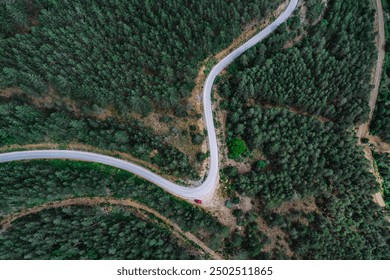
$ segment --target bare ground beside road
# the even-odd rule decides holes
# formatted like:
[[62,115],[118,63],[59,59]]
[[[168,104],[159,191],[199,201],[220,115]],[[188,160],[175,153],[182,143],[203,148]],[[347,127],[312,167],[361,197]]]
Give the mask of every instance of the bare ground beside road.
[[[377,99],[381,80],[384,61],[385,55],[385,42],[384,20],[383,9],[381,0],[376,0],[376,5],[377,11],[375,21],[375,30],[378,31],[377,43],[378,51],[378,58],[373,78],[373,83],[374,87],[371,93],[369,102],[370,110],[369,118],[367,122],[359,126],[357,131],[358,143],[362,145],[361,139],[369,137],[369,128],[375,108],[376,103]],[[375,170],[374,161],[371,150],[369,145],[363,145],[364,152],[366,157],[371,163],[371,168],[370,172],[374,174],[377,179],[378,183],[381,185],[380,177]],[[374,201],[382,207],[385,207],[386,205],[380,192],[375,194],[374,195]]]
[[369,143],[373,146],[375,151],[379,153],[389,153],[390,155],[390,144],[383,141],[380,137],[372,135],[369,135],[368,138],[369,139]]
[[[119,199],[99,197],[94,198],[73,198],[61,201],[50,202],[33,208],[27,209],[15,214],[12,214],[4,218],[0,223],[1,228],[0,233],[1,234],[7,230],[12,226],[12,222],[20,218],[46,210],[56,208],[60,208],[70,206],[95,206],[101,204],[107,204],[113,206],[122,206],[131,207],[135,209],[144,211],[155,216],[169,226],[172,233],[177,238],[183,243],[188,244],[188,240],[192,242],[192,247],[195,248],[197,244],[202,250],[197,249],[197,254],[204,255],[206,253],[214,259],[223,259],[220,255],[211,249],[203,242],[191,233],[183,231],[179,226],[160,214],[155,210],[150,208],[145,205],[129,199]],[[143,215],[142,219],[148,219],[147,215]]]

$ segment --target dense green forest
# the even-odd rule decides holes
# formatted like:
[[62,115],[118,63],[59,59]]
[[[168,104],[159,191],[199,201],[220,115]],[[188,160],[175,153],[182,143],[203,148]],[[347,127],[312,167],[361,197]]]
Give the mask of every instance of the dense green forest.
[[36,19],[41,9],[43,9],[46,5],[45,1],[37,1],[33,0],[19,1],[6,0],[1,2],[0,11],[0,38],[2,39],[7,38],[13,36],[18,33],[21,34],[26,34],[31,32],[31,27],[37,24]]
[[47,0],[17,1],[0,6],[0,14],[2,23],[0,47],[3,51],[0,57],[1,70],[0,87],[18,86],[31,94],[45,95],[50,85],[61,94],[75,100],[87,107],[93,104],[103,108],[113,104],[122,116],[130,111],[147,114],[156,108],[172,109],[181,115],[186,102],[183,98],[189,96],[194,86],[194,80],[197,74],[198,64],[210,55],[227,46],[233,39],[239,35],[244,25],[255,19],[261,19],[278,5],[278,1],[259,0],[203,1],[195,0],[145,1],[124,1],[114,0],[102,1],[68,0],[64,1]]
[[156,223],[140,219],[129,211],[130,209],[114,207],[108,211],[100,207],[74,207],[52,209],[29,215],[16,220],[10,229],[0,235],[0,259],[111,259],[190,259],[197,258],[184,247],[177,244],[177,239],[173,237],[169,231]]
[[10,214],[14,213],[50,202],[79,197],[110,197],[122,199],[129,198],[143,203],[155,209],[166,217],[179,225],[182,230],[192,232],[213,249],[221,250],[227,258],[238,258],[245,259],[266,257],[261,251],[269,242],[267,235],[260,231],[256,223],[258,216],[254,213],[244,213],[239,210],[233,211],[243,232],[234,231],[230,235],[227,227],[223,226],[208,213],[168,194],[159,188],[129,173],[109,167],[97,164],[56,160],[44,161],[39,161],[4,163],[0,165],[0,171],[2,175],[0,182],[0,207],[1,211],[0,220]]
[[361,149],[357,148],[352,132],[346,132],[333,123],[322,123],[312,117],[296,115],[282,108],[265,109],[259,106],[236,108],[235,112],[228,119],[228,136],[233,135],[243,137],[250,150],[260,149],[270,164],[264,168],[255,165],[249,174],[237,174],[231,167],[226,172],[235,178],[232,182],[234,188],[247,195],[255,195],[259,193],[264,200],[277,204],[286,199],[311,195],[316,195],[336,189],[341,190],[346,188],[353,189],[357,192],[369,194],[378,190],[375,179],[368,171],[368,162],[363,158]]
[[322,21],[315,26],[308,28],[308,36],[304,36],[300,41],[291,47],[285,48],[286,43],[293,38],[303,33],[298,14],[291,18],[288,23],[281,26],[275,34],[249,51],[230,68],[231,78],[221,86],[223,96],[228,97],[230,106],[235,107],[243,101],[253,100],[260,104],[289,106],[301,111],[328,118],[345,127],[364,122],[367,118],[369,113],[368,100],[370,92],[370,74],[376,58],[376,49],[374,43],[373,25],[374,11],[370,1],[339,1],[331,0]]
[[373,154],[378,170],[379,173],[383,180],[382,186],[383,188],[383,196],[386,204],[389,209],[390,209],[390,155],[388,154],[380,154],[373,152]]
[[325,6],[324,1],[320,0],[306,0],[307,12],[306,16],[310,23],[312,23],[320,17],[322,12],[323,12]]
[[55,160],[49,161],[39,161],[4,163],[0,164],[0,173],[2,177],[0,181],[0,218],[19,210],[41,205],[48,202],[62,200],[75,197],[100,197],[129,198],[145,204],[155,209],[163,215],[179,225],[183,230],[192,232],[214,248],[220,247],[222,240],[226,234],[226,228],[219,223],[208,213],[170,195],[158,187],[137,177],[130,173],[113,168],[98,164]]
[[[2,110],[0,144],[22,144],[52,141],[58,143],[81,142],[105,149],[126,152],[161,167],[162,173],[193,179],[199,179],[194,170],[207,156],[199,152],[188,157],[172,146],[170,139],[174,136],[189,145],[201,145],[205,138],[204,132],[175,127],[166,114],[168,110],[179,118],[194,113],[193,117],[198,120],[200,116],[186,99],[191,93],[200,64],[204,59],[229,45],[233,39],[239,35],[248,22],[261,19],[278,5],[279,1],[255,0],[212,1],[148,1],[144,3],[137,1],[76,1],[30,0],[26,1],[12,1],[0,6],[0,49],[4,50],[0,55],[0,88],[17,86],[30,97],[41,100],[52,93],[62,96],[64,100],[75,102],[79,116],[77,118],[65,108],[49,108],[48,101],[41,102],[46,110],[22,107]],[[164,115],[159,120],[169,126],[170,135],[155,135],[151,129],[144,128],[136,113],[146,115],[154,109],[164,109]],[[111,118],[105,121],[90,119],[107,111],[119,119]],[[10,108],[16,104],[7,104]]]
[[355,190],[347,190],[343,192],[334,191],[334,192],[316,196],[315,203],[317,208],[313,211],[308,212],[292,210],[284,214],[279,214],[265,208],[262,214],[272,227],[280,227],[288,236],[287,241],[294,253],[294,257],[300,259],[384,259],[388,260],[390,257],[390,244],[389,223],[384,220],[382,209],[373,202],[371,195],[363,194],[365,195],[356,194]]
[[99,120],[88,117],[77,117],[70,111],[68,111],[64,108],[39,108],[33,105],[29,105],[24,98],[20,98],[14,101],[0,97],[0,146],[15,144],[51,143],[65,144],[73,142],[89,144],[102,149],[119,151],[129,153],[143,160],[150,162],[159,166],[164,173],[179,176],[188,176],[192,178],[197,178],[197,174],[191,165],[188,157],[167,142],[162,136],[154,135],[152,129],[144,127],[140,122],[134,121],[121,121],[114,118],[109,118],[105,120]]
[[[96,164],[61,161],[41,161],[0,164],[0,198],[1,216],[44,203],[71,197],[109,196],[134,199],[152,207],[184,229],[194,233],[214,249],[223,250],[224,257],[242,259],[390,259],[390,233],[381,208],[373,202],[372,196],[379,188],[353,132],[353,127],[367,120],[370,76],[376,57],[373,26],[374,12],[371,0],[330,0],[322,19],[316,24],[325,7],[320,0],[307,0],[306,21],[298,11],[270,37],[240,57],[219,80],[218,93],[222,98],[219,107],[227,111],[226,138],[230,158],[245,164],[249,157],[252,163],[248,173],[231,166],[223,170],[221,176],[229,198],[226,204],[236,219],[237,227],[231,232],[203,210],[173,197],[153,185],[125,172]],[[51,86],[64,96],[76,100],[86,108],[104,108],[113,103],[122,116],[129,110],[146,115],[154,109],[173,109],[177,115],[184,116],[185,99],[191,91],[199,62],[229,43],[239,32],[243,24],[275,7],[266,1],[201,1],[169,1],[125,2],[117,0],[91,2],[39,0],[28,7],[21,2],[1,7],[0,15],[7,24],[1,27],[0,48],[6,50],[0,59],[3,66],[0,87],[18,86],[31,96],[44,95]],[[0,237],[0,251],[9,253],[6,257],[28,258],[112,258],[149,258],[150,246],[155,246],[160,257],[164,258],[166,253],[158,242],[142,243],[139,232],[147,223],[138,226],[130,242],[135,242],[137,251],[112,251],[120,240],[128,241],[127,228],[121,228],[126,235],[110,244],[118,231],[109,232],[109,228],[127,219],[133,224],[137,223],[120,209],[108,214],[92,207],[86,214],[73,206],[58,213],[51,210],[17,220],[12,228]],[[161,137],[151,136],[147,143],[145,138],[150,132],[137,122],[112,119],[100,121],[85,116],[77,118],[65,109],[40,109],[21,100],[0,104],[0,140],[2,144],[39,142],[48,138],[64,144],[74,140],[104,148],[126,151],[161,166],[169,158],[174,162],[163,171],[193,176],[186,157],[174,148],[167,148],[166,155],[159,152],[167,145]],[[91,223],[101,228],[95,239],[103,239],[102,247],[93,243],[99,250],[70,250],[76,236],[94,241],[93,232],[84,229]],[[152,237],[164,233],[173,258],[191,258],[190,254],[180,249],[167,233],[151,226]],[[382,176],[388,182],[388,158],[374,155]],[[267,248],[275,238],[266,234],[260,220],[269,228],[283,231],[284,240],[279,236],[272,248]],[[305,210],[283,208],[287,202],[299,202],[312,199],[312,205]],[[249,197],[254,204],[250,211],[241,209],[240,199]],[[152,149],[158,149],[161,159],[148,158]],[[203,142],[202,136],[192,132],[195,142]],[[63,227],[67,235],[56,237],[57,231]],[[291,250],[291,255],[280,245],[283,240]],[[385,183],[385,199],[389,201],[387,187]],[[55,241],[43,245],[44,238]],[[15,16],[8,17],[12,6]],[[40,246],[49,250],[34,250]],[[102,215],[110,218],[102,222]],[[381,130],[387,131],[383,122]]]
[[[370,76],[376,57],[373,28],[374,15],[371,1],[331,0],[322,20],[317,25],[305,27],[298,16],[293,17],[272,36],[251,50],[229,68],[229,74],[219,83],[219,92],[224,99],[220,105],[228,111],[226,139],[228,143],[234,139],[243,139],[249,150],[249,159],[260,152],[261,156],[253,164],[250,172],[240,173],[237,168],[230,166],[223,171],[223,176],[229,183],[234,199],[234,192],[252,197],[260,210],[258,214],[266,220],[268,226],[280,228],[286,235],[285,239],[293,253],[293,258],[304,259],[390,259],[390,234],[382,210],[372,200],[372,194],[380,189],[373,175],[369,173],[369,165],[360,146],[356,145],[356,139],[352,127],[366,120],[369,112]],[[307,198],[314,198],[312,209],[306,211],[296,210],[280,213],[285,201],[291,200],[298,203]],[[267,258],[288,258],[285,252],[275,249],[272,253],[258,255]],[[291,39],[303,34],[302,39],[292,43]],[[247,160],[241,156],[241,162]]]
[[390,81],[390,17],[390,1],[386,0],[381,1],[383,4],[385,24],[386,47],[385,60],[383,68],[382,78],[380,88],[376,105],[373,118],[370,127],[370,131],[374,134],[380,136],[384,140],[388,142],[390,141],[390,87],[389,89]]

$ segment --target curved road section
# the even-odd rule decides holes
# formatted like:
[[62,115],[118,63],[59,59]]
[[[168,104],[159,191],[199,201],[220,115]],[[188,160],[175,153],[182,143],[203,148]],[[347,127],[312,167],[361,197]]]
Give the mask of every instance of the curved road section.
[[123,160],[99,154],[79,151],[65,150],[47,150],[25,151],[6,153],[0,154],[0,162],[4,162],[39,159],[66,159],[93,162],[104,164],[125,170],[133,173],[159,186],[169,192],[178,196],[189,199],[199,198],[204,199],[211,198],[216,189],[219,172],[219,155],[215,128],[213,118],[211,99],[212,88],[214,81],[220,72],[244,52],[267,37],[277,29],[279,25],[286,21],[291,15],[298,4],[298,0],[291,0],[285,11],[272,23],[263,30],[227,56],[218,63],[212,70],[206,80],[203,93],[204,111],[205,118],[208,134],[208,139],[210,155],[210,166],[207,178],[202,184],[196,187],[187,187],[179,185],[169,181],[154,173],[144,168]]

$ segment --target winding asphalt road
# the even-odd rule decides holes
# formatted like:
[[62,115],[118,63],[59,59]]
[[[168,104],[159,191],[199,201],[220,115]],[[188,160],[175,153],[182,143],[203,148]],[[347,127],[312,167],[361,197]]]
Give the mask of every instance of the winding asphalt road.
[[210,155],[210,165],[208,175],[206,179],[201,185],[194,187],[187,187],[179,185],[169,181],[154,173],[144,168],[123,160],[99,154],[79,151],[65,150],[41,150],[13,152],[0,154],[0,162],[5,162],[26,160],[39,159],[66,159],[93,162],[104,164],[125,170],[133,173],[159,186],[169,192],[178,196],[188,199],[198,198],[207,200],[212,197],[216,189],[219,172],[219,155],[215,128],[213,118],[211,99],[212,88],[215,79],[220,73],[225,68],[239,56],[244,52],[267,37],[277,29],[279,25],[286,21],[291,15],[298,4],[298,0],[290,0],[289,4],[285,11],[272,23],[263,30],[227,56],[218,63],[211,71],[206,80],[203,93],[204,111],[205,118],[208,134],[208,139]]

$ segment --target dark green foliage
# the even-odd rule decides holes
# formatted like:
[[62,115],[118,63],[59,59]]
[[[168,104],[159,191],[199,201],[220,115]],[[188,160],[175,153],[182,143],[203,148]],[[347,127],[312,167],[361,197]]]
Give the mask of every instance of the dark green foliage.
[[[245,141],[250,151],[259,150],[267,159],[267,166],[253,164],[251,172],[240,175],[234,167],[226,168],[223,173],[231,184],[230,189],[252,197],[256,200],[262,216],[270,227],[278,227],[284,231],[294,258],[305,259],[390,259],[390,247],[389,224],[384,220],[383,210],[372,201],[372,194],[380,190],[373,175],[369,173],[369,165],[351,127],[368,119],[368,101],[371,88],[369,82],[376,55],[374,45],[373,23],[374,19],[371,1],[330,0],[323,20],[315,26],[309,28],[307,36],[294,46],[282,49],[290,39],[302,32],[298,21],[294,18],[263,43],[248,52],[245,63],[239,60],[229,69],[230,76],[220,86],[221,95],[226,98],[223,105],[228,110],[227,127],[227,138],[240,137]],[[281,202],[294,199],[298,202],[307,196],[314,197],[313,210],[305,212],[290,212],[279,214]],[[286,252],[277,247],[268,255],[260,253],[261,240],[253,240],[246,249],[255,257],[288,258]],[[249,255],[241,249],[249,245],[247,240],[241,248],[233,246],[232,240],[241,240],[235,234],[228,243],[228,249],[238,256]],[[240,225],[247,226],[245,235],[260,236],[255,225],[250,226],[254,221],[245,221],[238,215]],[[308,114],[327,117],[330,121],[294,113],[284,107],[292,107]]]
[[44,7],[44,1],[27,0],[23,1],[11,0],[4,0],[0,2],[0,39],[9,37],[19,33],[20,34],[25,34],[30,32],[31,26],[36,24],[36,19],[38,15],[40,9]]
[[233,258],[238,259],[262,259],[263,255],[261,251],[266,244],[270,241],[266,235],[258,229],[257,218],[256,214],[250,213],[243,214],[242,210],[236,209],[233,212],[233,214],[237,220],[237,224],[244,229],[242,233],[235,231],[230,236],[225,242],[225,251],[230,254]]
[[[130,110],[146,115],[156,106],[163,109],[175,109],[177,116],[186,116],[187,112],[183,109],[184,97],[188,97],[194,85],[198,63],[210,55],[228,46],[231,41],[240,34],[243,25],[255,19],[260,19],[276,6],[279,1],[257,0],[205,1],[193,0],[184,2],[179,0],[161,1],[120,1],[116,0],[98,1],[72,0],[57,1],[37,0],[37,4],[28,10],[43,7],[37,20],[39,25],[33,27],[30,34],[11,37],[0,41],[0,48],[3,52],[0,58],[1,72],[0,87],[18,86],[31,93],[45,94],[49,84],[62,94],[83,103],[85,107],[95,104],[103,108],[112,104],[124,115]],[[22,26],[31,24],[25,11],[31,1],[25,4],[11,5],[20,16]],[[13,33],[14,21],[6,19],[5,34]],[[1,14],[4,19],[10,5],[1,5]]]
[[[390,142],[390,92],[389,88],[387,84],[390,80],[389,81],[387,77],[381,84],[380,91],[376,105],[373,119],[370,125],[371,131],[372,133],[381,137],[385,142]],[[386,85],[382,84],[386,82]],[[390,55],[389,58],[390,60]]]
[[234,196],[236,197],[233,197],[232,202],[233,204],[237,204],[240,203],[240,198],[238,196]]
[[[77,117],[64,109],[54,109],[42,110],[35,107],[24,102],[12,102],[0,99],[0,146],[15,144],[26,144],[47,142],[60,143],[58,144],[76,142],[92,145],[107,150],[115,150],[129,153],[143,160],[151,162],[161,167],[161,171],[178,176],[189,176],[195,178],[196,174],[190,165],[189,160],[184,154],[165,141],[162,136],[153,135],[153,131],[144,127],[136,121],[120,122],[116,119],[112,118],[103,121],[85,117]],[[155,149],[159,152],[154,156],[150,158],[150,153]]]
[[244,244],[243,249],[250,253],[249,258],[254,259],[256,259],[260,257],[261,251],[265,244],[269,241],[266,235],[259,230],[258,227],[257,223],[251,223],[246,226],[245,237],[243,244]]
[[198,152],[196,155],[196,159],[198,162],[202,162],[207,158],[207,154],[202,152]]
[[245,141],[240,138],[236,137],[231,140],[229,140],[227,141],[228,145],[229,155],[228,153],[229,158],[234,159],[238,159],[247,149],[247,147]]
[[259,230],[257,222],[256,223],[257,217],[254,213],[248,213],[244,214],[240,209],[234,209],[233,214],[237,220],[237,224],[244,229],[242,233],[235,231],[231,234],[230,238],[226,240],[225,249],[233,258],[238,259],[262,259],[262,253],[261,251],[265,245],[269,243],[270,240],[268,238],[264,233]]
[[255,166],[256,169],[260,171],[264,169],[268,164],[267,161],[265,161],[261,160],[257,162]]
[[312,22],[319,18],[324,8],[324,5],[323,0],[306,0],[307,8],[308,8],[307,13],[307,18],[308,18],[310,22]]
[[383,188],[383,196],[386,204],[389,209],[390,209],[390,155],[388,154],[380,154],[373,152],[373,154],[375,161],[377,165],[378,171],[383,180],[382,186]]
[[374,113],[372,121],[370,125],[370,131],[374,134],[380,136],[384,141],[390,142],[390,80],[390,48],[389,50],[390,42],[390,1],[384,0],[383,3],[384,14],[385,24],[386,48],[385,59],[383,69],[382,78],[379,91]]
[[[66,161],[52,161],[48,162],[42,161],[32,161],[34,162],[12,163],[4,163],[0,164],[0,172],[2,175],[0,182],[0,205],[1,217],[23,209],[41,205],[51,201],[58,201],[73,197],[98,197],[107,196],[107,192],[114,186],[115,177],[108,172],[104,177],[104,171],[99,165],[93,164],[65,162]],[[137,179],[133,176],[129,176],[127,180],[129,188],[134,188],[137,184]],[[144,188],[141,184],[140,189]]]
[[77,207],[73,206],[59,209],[52,209],[27,216],[15,221],[12,227],[0,236],[0,259],[90,259],[94,260],[99,259],[191,259],[196,258],[187,249],[179,246],[176,240],[167,229],[154,223],[139,219],[126,208],[114,208],[108,212],[99,207]]
[[[360,148],[356,144],[351,127],[367,120],[370,73],[376,57],[374,43],[372,6],[370,0],[330,0],[323,20],[309,30],[301,42],[290,48],[283,48],[289,40],[303,34],[298,15],[294,16],[263,43],[249,51],[229,68],[229,76],[222,82],[219,93],[227,99],[222,106],[228,110],[228,139],[240,139],[251,150],[260,150],[268,160],[253,164],[252,171],[241,175],[236,168],[228,167],[222,173],[231,184],[228,188],[229,197],[234,197],[235,190],[256,200],[263,218],[269,226],[282,228],[295,258],[306,259],[389,259],[390,250],[388,225],[383,218],[382,210],[372,202],[372,194],[379,189]],[[238,30],[215,32],[211,17],[216,17],[221,13],[224,19],[228,17],[223,9],[212,10],[214,5],[202,15],[206,19],[198,25],[209,24],[204,33],[183,35],[189,44],[183,49],[180,39],[172,48],[171,33],[164,33],[158,45],[149,36],[159,37],[161,29],[173,30],[168,21],[157,21],[153,15],[160,12],[163,19],[169,19],[171,2],[139,14],[128,13],[129,17],[122,21],[122,12],[142,4],[114,5],[109,1],[101,6],[72,1],[73,5],[79,6],[81,16],[92,9],[96,19],[82,18],[81,22],[67,23],[66,28],[47,26],[33,29],[32,35],[0,42],[0,48],[5,49],[3,79],[5,85],[18,84],[29,88],[30,93],[44,91],[49,84],[55,86],[62,94],[85,101],[89,99],[103,107],[113,99],[120,112],[124,112],[129,108],[140,113],[147,114],[155,102],[162,108],[174,108],[177,116],[187,116],[184,106],[175,106],[189,93],[195,73],[194,65],[227,42],[227,38]],[[201,234],[213,248],[220,248],[221,238],[226,237],[226,229],[197,208],[167,195],[159,189],[122,172],[89,169],[92,174],[80,176],[79,180],[87,179],[81,195],[100,193],[96,190],[89,190],[88,179],[91,176],[115,197],[130,197],[150,205],[182,227],[198,234],[206,229],[206,233]],[[267,255],[261,252],[268,240],[259,229],[258,216],[252,212],[244,214],[229,200],[229,205],[243,230],[234,232],[225,242],[225,252],[236,258],[288,258],[285,252],[277,248]],[[34,174],[40,171],[26,172],[26,164],[7,164],[5,169],[0,170],[4,177],[5,209],[18,210],[35,199],[37,204],[48,200],[41,191],[46,185],[28,177],[24,179],[22,173]],[[276,213],[272,209],[285,200],[300,199],[307,196],[315,196],[315,211]],[[294,114],[283,108],[261,108],[264,104],[291,107],[314,115],[328,117],[331,122],[323,123],[312,117]],[[45,26],[45,18],[65,7],[64,19],[74,13],[65,1],[42,15],[41,23]],[[311,22],[321,14],[320,1],[310,0],[308,17]],[[112,32],[102,25],[100,18],[113,18],[114,23],[121,22],[123,26]],[[46,177],[60,185],[74,181],[75,173],[68,179],[56,180],[45,174],[37,177],[45,183]],[[126,143],[132,136],[115,130],[114,138],[116,143]],[[59,191],[59,196],[76,194],[73,187]],[[184,34],[198,29],[187,28],[179,28],[172,34]],[[75,49],[80,57],[89,56],[81,63],[70,55]],[[140,41],[127,41],[134,32],[139,32]],[[91,22],[103,32],[96,38],[90,35],[96,33]],[[73,29],[81,31],[72,39],[66,39]],[[34,188],[24,195],[26,181]],[[195,1],[190,5],[211,5],[203,1]],[[146,16],[150,25],[142,30],[143,22]],[[167,52],[162,56],[156,56],[161,47]],[[126,28],[130,21],[135,27],[133,31]],[[122,66],[132,58],[130,67]],[[42,38],[48,39],[47,46],[42,44]],[[238,1],[236,6],[245,5],[244,1]],[[193,14],[195,18],[199,17],[197,9]],[[46,166],[42,166],[42,170],[53,170]],[[57,199],[55,191],[48,192]],[[192,15],[187,15],[186,20],[191,21]],[[125,34],[114,39],[113,33],[121,35]],[[223,7],[226,2],[214,4]],[[105,32],[105,41],[99,36]],[[48,53],[47,58],[42,56],[43,51]],[[121,78],[111,83],[113,77]],[[189,58],[182,64],[183,57]],[[10,119],[17,123],[20,119]]]
[[334,188],[341,190],[347,188],[353,188],[357,191],[369,194],[377,190],[375,179],[368,172],[368,164],[362,156],[362,151],[356,147],[356,139],[353,138],[352,133],[346,132],[333,123],[322,123],[311,117],[303,117],[292,113],[285,109],[263,109],[259,106],[251,107],[236,108],[234,113],[228,116],[228,138],[232,135],[238,135],[244,139],[251,150],[260,149],[270,162],[270,166],[264,170],[257,169],[247,174],[237,175],[233,183],[240,192],[249,195],[256,195],[259,191],[263,200],[279,202],[291,197],[318,194],[329,191]]
[[232,201],[228,200],[225,202],[225,206],[229,209],[232,208],[233,204]]
[[192,232],[196,234],[202,230],[202,240],[219,247],[225,233],[225,228],[206,212],[168,194],[161,189],[127,172],[98,164],[53,160],[51,161],[40,161],[5,163],[0,164],[0,205],[1,217],[13,212],[50,202],[75,197],[111,196],[115,198],[130,198],[145,204],[156,210],[179,225],[183,230]]
[[[365,193],[370,193],[377,189],[373,177],[368,175],[367,166],[356,147],[351,133],[345,132],[346,128],[366,119],[368,110],[369,81],[374,55],[372,24],[373,14],[370,1],[331,1],[322,23],[311,28],[307,37],[300,43],[293,47],[282,50],[274,47],[280,39],[285,43],[293,31],[282,30],[248,53],[248,57],[253,58],[248,62],[249,68],[236,63],[238,71],[221,85],[221,94],[227,98],[226,106],[229,111],[227,138],[242,137],[251,150],[259,148],[271,163],[263,172],[255,171],[251,173],[237,176],[236,188],[248,195],[254,195],[260,191],[263,199],[277,202],[298,195],[321,194],[333,187],[352,186],[359,190],[364,185]],[[325,116],[336,122],[323,124],[310,117],[302,117],[293,114],[284,109],[263,109],[258,106],[247,106],[249,100],[262,103],[292,106],[304,112]],[[342,21],[347,14],[360,16],[358,21]],[[365,179],[359,179],[359,185],[353,182],[360,176]]]
[[[272,36],[247,53],[249,60],[248,66],[241,65],[239,61],[234,64],[240,71],[221,86],[221,93],[224,97],[229,98],[228,106],[235,108],[242,100],[247,101],[254,100],[262,104],[281,105],[290,106],[304,112],[324,116],[345,127],[364,122],[367,118],[369,111],[368,100],[370,92],[370,76],[376,57],[374,42],[373,23],[374,14],[370,0],[359,1],[351,0],[329,1],[329,9],[325,14],[324,19],[317,25],[309,29],[309,35],[304,37],[302,41],[291,48],[281,49],[289,39],[293,38],[301,31],[287,29],[283,26]],[[357,20],[344,20],[351,17]]]
[[291,214],[286,215],[284,221],[286,222],[282,229],[289,234],[288,241],[297,258],[304,259],[390,259],[390,235],[388,229],[389,225],[383,217],[382,209],[372,201],[372,196],[366,194],[362,195],[352,190],[347,190],[342,193],[335,192],[316,197],[317,211],[302,215],[302,219],[308,221],[307,225],[296,220],[292,222]]
[[169,123],[172,122],[173,119],[171,117],[164,115],[162,117],[161,115],[160,121],[165,123]]
[[195,145],[199,145],[203,143],[204,139],[204,136],[198,133],[190,133],[192,134],[191,139],[192,139],[192,143]]

